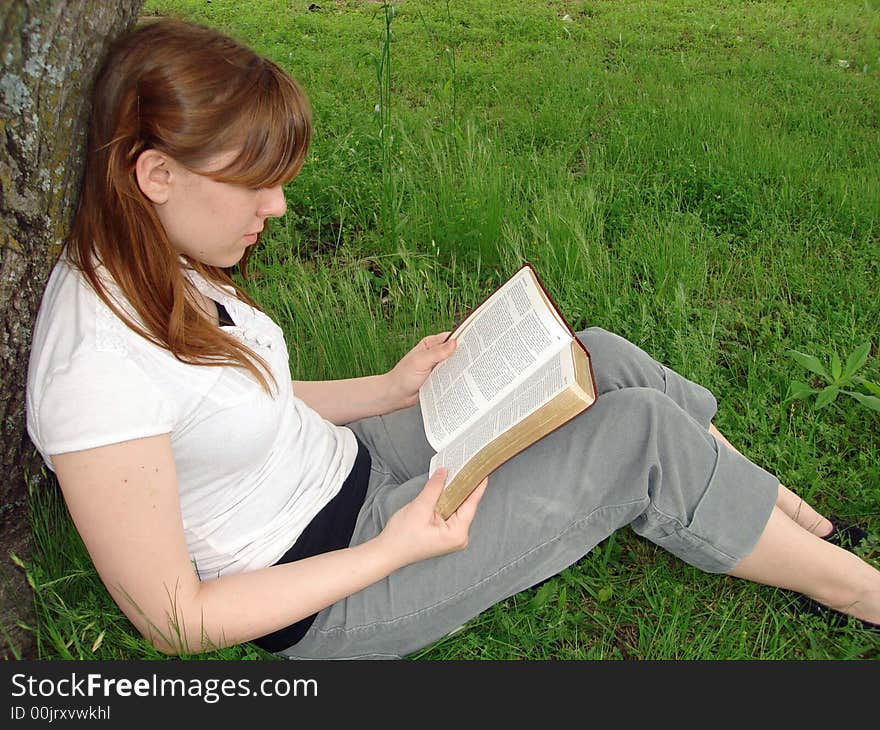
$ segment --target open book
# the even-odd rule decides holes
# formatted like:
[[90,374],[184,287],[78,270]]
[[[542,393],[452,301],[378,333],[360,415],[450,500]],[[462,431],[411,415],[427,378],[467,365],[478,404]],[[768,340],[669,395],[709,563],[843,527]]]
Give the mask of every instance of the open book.
[[431,474],[441,465],[447,468],[446,484],[436,508],[447,519],[488,474],[519,452],[593,404],[597,396],[590,356],[558,311],[530,264],[525,265],[463,320],[449,336],[458,340],[456,353],[436,367],[420,389],[419,395],[426,437],[436,452],[430,463]]

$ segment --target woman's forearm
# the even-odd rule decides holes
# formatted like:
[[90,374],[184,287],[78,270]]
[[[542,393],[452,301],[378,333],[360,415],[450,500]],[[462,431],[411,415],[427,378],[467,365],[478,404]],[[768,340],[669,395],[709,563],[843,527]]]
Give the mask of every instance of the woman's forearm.
[[365,417],[388,413],[404,406],[399,397],[395,395],[387,374],[356,378],[326,381],[293,381],[294,394],[306,403],[323,417],[333,423],[341,425]]
[[340,425],[369,416],[380,415],[414,405],[418,402],[419,390],[435,366],[452,355],[456,348],[456,340],[449,338],[449,332],[441,332],[421,339],[391,370],[384,374],[350,379],[326,381],[293,381],[294,393],[326,419]]
[[379,540],[374,539],[360,545],[311,557],[298,561],[201,582],[191,596],[176,596],[169,590],[166,619],[137,622],[145,636],[160,650],[170,654],[197,653],[221,648],[252,640],[301,620],[387,576],[401,565],[393,552],[383,549]]

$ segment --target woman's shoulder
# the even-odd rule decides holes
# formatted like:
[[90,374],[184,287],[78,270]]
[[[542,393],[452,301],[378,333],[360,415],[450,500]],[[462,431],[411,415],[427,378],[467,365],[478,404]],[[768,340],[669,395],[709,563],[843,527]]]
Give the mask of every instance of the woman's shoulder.
[[125,327],[91,288],[82,273],[67,261],[60,259],[50,274],[34,329],[27,378],[26,400],[27,428],[33,442],[49,462],[49,454],[109,443],[120,435],[140,435],[163,432],[171,423],[173,411],[147,371],[131,356]]
[[116,329],[112,319],[117,319],[105,302],[97,295],[82,272],[72,264],[62,255],[53,268],[44,291],[34,328],[31,351],[39,353],[45,349],[55,358],[69,358],[81,348],[101,347],[101,333]]
[[97,297],[90,289],[82,273],[71,264],[62,253],[52,270],[44,290],[35,325],[32,342],[32,353],[41,353],[45,347],[51,354],[59,356],[93,334],[94,328],[93,323],[97,307]]
[[131,359],[132,338],[129,330],[122,321],[96,293],[83,273],[62,255],[51,271],[33,329],[28,372],[28,389],[31,396],[39,393],[56,374],[70,369],[75,365],[88,368],[88,363],[95,361],[119,362]]

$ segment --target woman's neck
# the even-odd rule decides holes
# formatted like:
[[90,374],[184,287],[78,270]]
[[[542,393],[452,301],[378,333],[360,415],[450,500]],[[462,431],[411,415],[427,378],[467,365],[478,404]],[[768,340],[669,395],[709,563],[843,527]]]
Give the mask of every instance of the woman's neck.
[[198,290],[192,290],[189,295],[191,302],[199,313],[207,318],[214,326],[219,326],[219,315],[216,302]]

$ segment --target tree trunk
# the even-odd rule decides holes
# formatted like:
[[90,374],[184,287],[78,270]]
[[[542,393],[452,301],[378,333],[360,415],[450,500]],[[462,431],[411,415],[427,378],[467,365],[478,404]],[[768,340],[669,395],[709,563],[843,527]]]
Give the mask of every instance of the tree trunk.
[[69,228],[81,175],[89,94],[96,70],[110,41],[134,22],[143,0],[84,0],[70,3],[62,0],[5,0],[0,31],[0,261],[0,366],[3,376],[0,392],[0,623],[0,656],[32,658],[35,651],[31,633],[20,629],[17,623],[33,624],[33,600],[23,574],[9,559],[12,552],[26,560],[31,556],[26,483],[33,488],[54,488],[43,475],[25,430],[24,393],[32,327],[46,279]]

